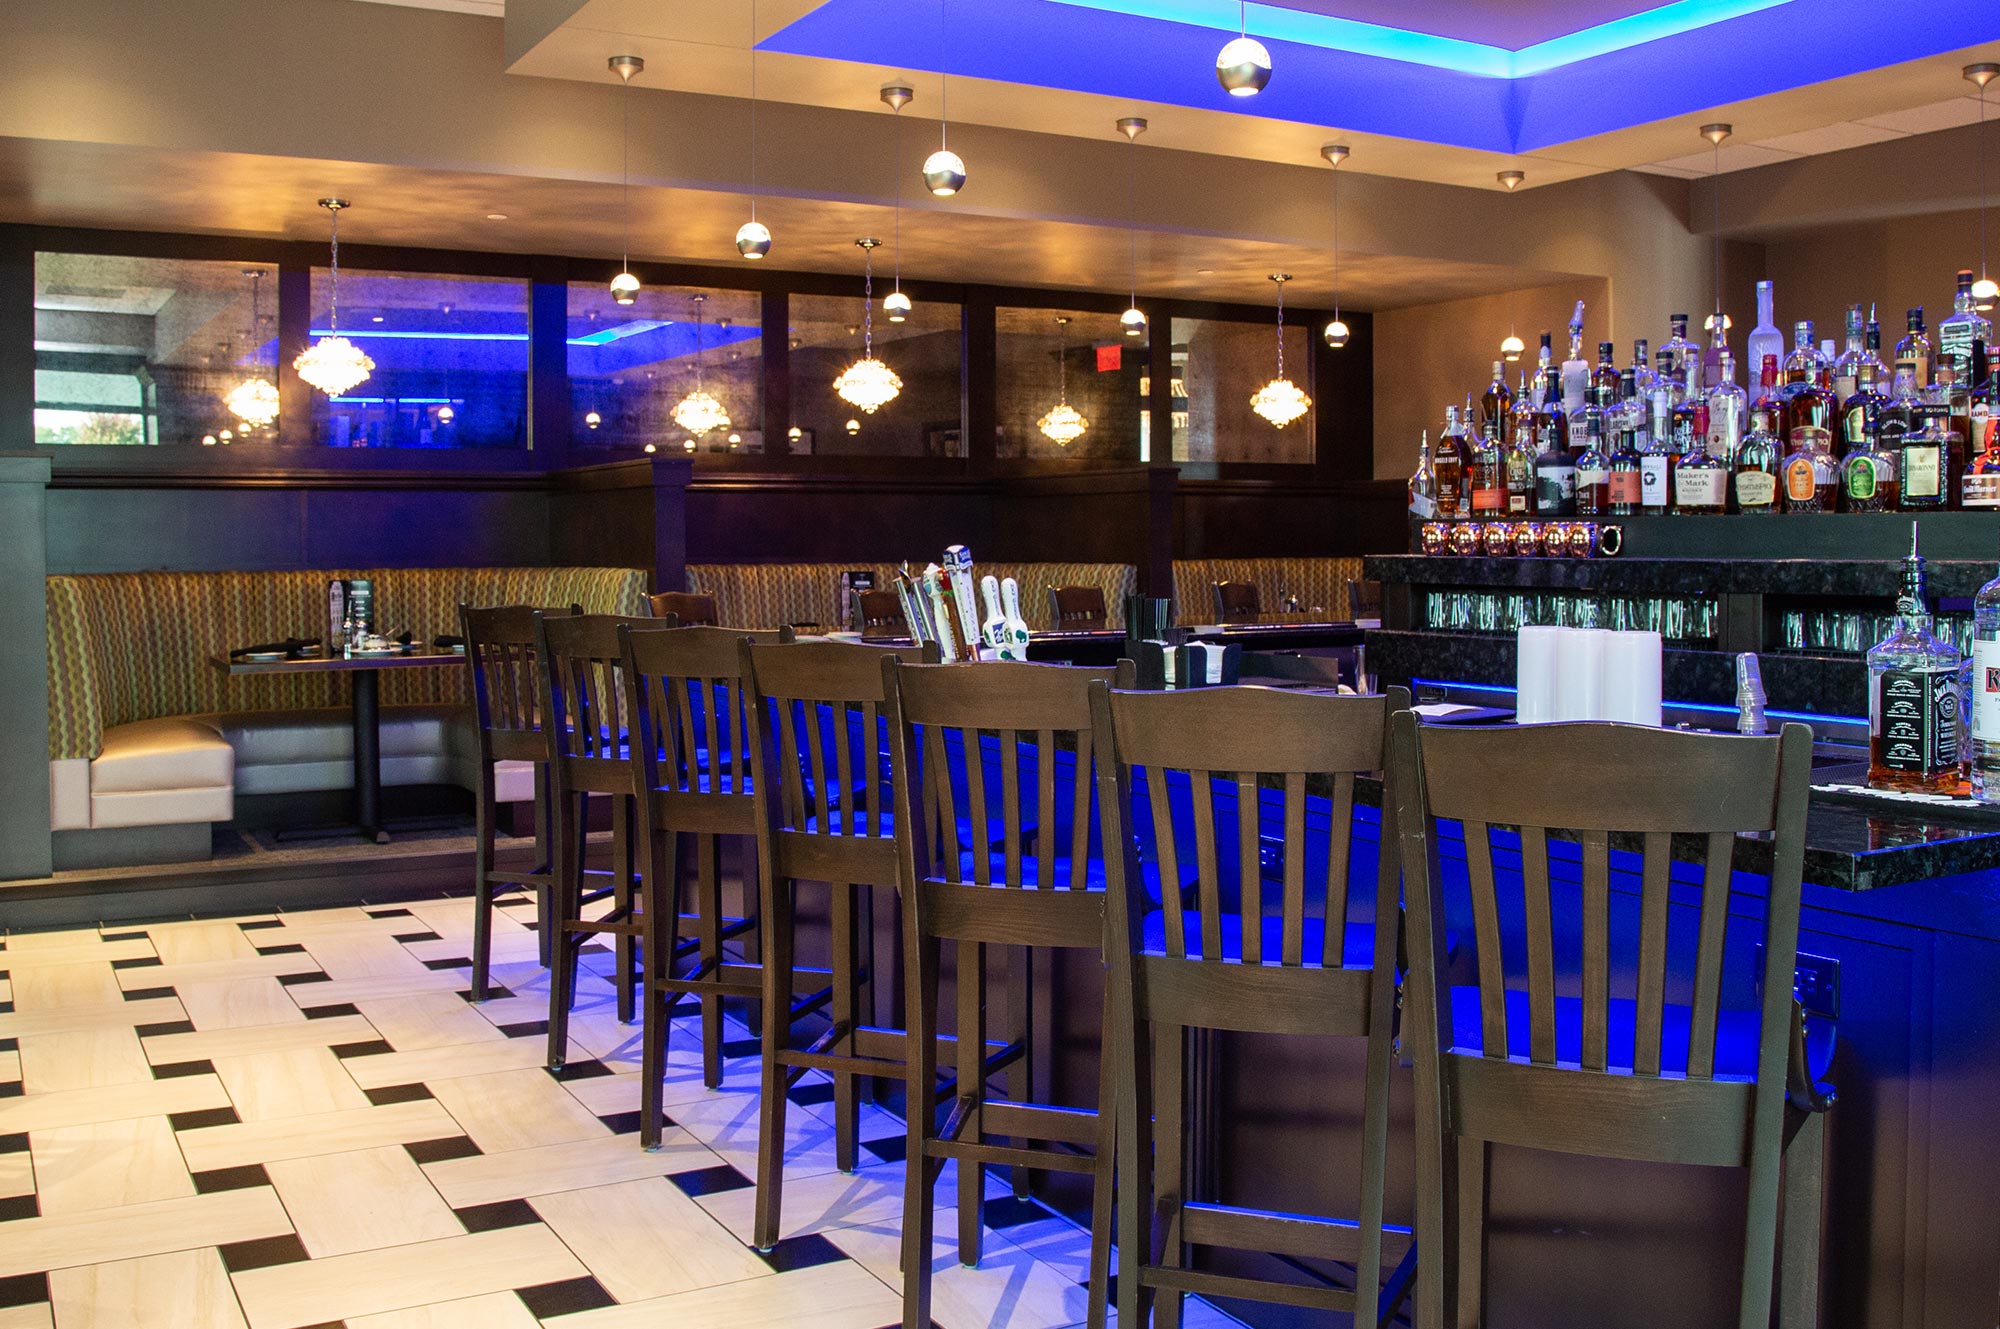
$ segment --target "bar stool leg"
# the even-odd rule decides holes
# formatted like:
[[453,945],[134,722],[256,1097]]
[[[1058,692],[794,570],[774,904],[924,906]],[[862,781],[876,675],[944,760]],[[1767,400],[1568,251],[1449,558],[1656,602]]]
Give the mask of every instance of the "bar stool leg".
[[[857,937],[855,920],[856,900],[860,887],[835,883],[831,889],[830,915],[832,992],[831,1019],[846,1032],[827,1050],[852,1055],[856,1050],[855,1030],[859,1023]],[[859,1076],[843,1072],[833,1073],[834,1090],[836,1168],[842,1174],[853,1174],[858,1168],[858,1110]]]
[[545,969],[551,968],[551,947],[554,931],[552,905],[555,889],[553,879],[556,867],[552,801],[546,763],[536,762],[534,776],[535,804],[535,844],[538,864],[536,872],[549,878],[547,883],[535,889],[539,965]]
[[487,1001],[490,967],[492,911],[494,907],[493,873],[494,867],[494,829],[493,820],[494,778],[492,765],[480,762],[480,784],[475,795],[475,879],[471,987],[472,1002],[479,1003]]
[[579,949],[569,928],[569,920],[576,918],[581,911],[583,795],[562,795],[553,800],[552,825],[553,888],[551,892],[551,957],[547,1059],[548,1069],[560,1072],[566,1061],[568,1019],[575,1000]]
[[[1154,1136],[1156,1185],[1166,1190],[1167,1217],[1160,1240],[1159,1266],[1178,1269],[1186,1265],[1181,1206],[1188,1197],[1184,1130],[1185,1073],[1187,1029],[1179,1024],[1154,1024]],[[1179,1290],[1165,1289],[1156,1294],[1154,1318],[1157,1329],[1180,1329],[1184,1296]]]
[[[720,837],[713,835],[697,836],[698,873],[697,880],[698,900],[696,906],[700,943],[700,963],[709,976],[719,980],[722,976],[723,954],[721,936]],[[709,1089],[719,1089],[722,1079],[722,998],[716,994],[704,994],[701,1000],[703,1040],[703,1083]],[[678,907],[680,892],[676,888],[675,896]],[[673,930],[678,933],[678,916]]]
[[[634,817],[633,800],[629,795],[615,794],[611,796],[613,812],[613,853],[614,907],[627,924],[636,921],[632,842]],[[634,938],[630,933],[620,932],[613,937],[614,975],[617,1020],[622,1024],[631,1024],[636,1015],[634,995],[635,953]]]
[[905,908],[905,983],[912,985],[907,995],[906,1090],[906,1145],[902,1259],[904,1307],[903,1329],[931,1329],[932,1276],[935,1224],[935,1185],[943,1163],[930,1157],[926,1146],[936,1133],[937,1039],[939,982],[939,942],[919,936],[909,910]]
[[1779,1237],[1778,1323],[1781,1329],[1818,1329],[1822,1257],[1824,1160],[1826,1112],[1806,1113],[1784,1151],[1783,1208]]
[[760,864],[759,895],[764,947],[762,985],[765,1020],[761,1066],[761,1094],[753,1246],[768,1252],[778,1242],[781,1220],[787,1071],[782,1057],[790,1042],[790,1012],[793,994],[793,919],[794,883],[775,881],[767,866]]
[[[1016,1102],[1033,1102],[1037,1091],[1035,1065],[1038,1044],[1037,1027],[1032,1017],[1033,1009],[1032,994],[1035,954],[1032,948],[1020,947],[1012,949],[1008,979],[1010,1025],[1007,1036],[1021,1041],[1021,1055],[1004,1072],[1007,1095]],[[1028,1167],[1015,1165],[1009,1168],[1012,1190],[1016,1198],[1026,1199],[1031,1192],[1032,1172]],[[1038,1141],[1022,1138],[1012,1142],[1021,1147],[1036,1147]]]
[[678,994],[655,987],[654,976],[673,978],[678,914],[678,875],[671,866],[676,863],[677,836],[669,830],[654,836],[642,836],[639,847],[643,880],[649,883],[673,882],[674,908],[649,909],[644,913],[641,951],[644,964],[640,989],[642,1008],[642,1064],[641,1147],[649,1151],[659,1149],[663,1132],[663,1078],[670,1048],[671,1027]]
[[[957,1096],[972,1101],[958,1139],[974,1143],[983,1142],[983,1106],[986,1095],[984,1067],[986,1027],[984,979],[986,952],[981,942],[958,942],[955,980],[957,1001]],[[985,1164],[963,1157],[957,1161],[958,1221],[958,1254],[961,1265],[976,1266],[982,1258],[983,1240],[982,1220]]]
[[[1094,1162],[1090,1251],[1087,1281],[1087,1329],[1106,1329],[1113,1226],[1115,1222],[1113,1188],[1117,1121],[1116,1058],[1110,1049],[1100,1045],[1100,1072],[1097,1102],[1097,1133],[1092,1145]],[[1101,1029],[1111,1031],[1117,1016],[1108,990],[1103,1003]]]
[[1482,1316],[1486,1189],[1489,1150],[1485,1141],[1462,1136],[1458,1138],[1457,1157],[1458,1178],[1455,1209],[1457,1252],[1457,1301],[1455,1322],[1459,1329],[1477,1329]]

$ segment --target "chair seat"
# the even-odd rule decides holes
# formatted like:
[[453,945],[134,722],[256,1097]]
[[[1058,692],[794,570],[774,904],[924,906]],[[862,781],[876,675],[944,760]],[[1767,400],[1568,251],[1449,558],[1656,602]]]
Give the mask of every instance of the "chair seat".
[[[1346,924],[1342,960],[1343,967],[1366,969],[1374,965],[1375,931],[1373,923],[1351,922]],[[1163,910],[1146,913],[1142,923],[1141,945],[1146,954],[1165,955],[1166,920]],[[1225,961],[1242,961],[1243,918],[1239,913],[1224,913],[1221,922],[1223,957]],[[1268,914],[1261,919],[1261,947],[1265,962],[1273,962],[1282,954],[1282,919]],[[1321,955],[1325,936],[1325,922],[1319,918],[1303,919],[1303,953],[1308,961],[1316,963]],[[1202,916],[1199,910],[1184,910],[1185,953],[1191,958],[1202,957],[1201,931]]]
[[[1760,1013],[1754,1010],[1724,1009],[1718,1013],[1714,1079],[1745,1081],[1755,1079]],[[1474,986],[1452,986],[1453,1052],[1476,1055],[1484,1048],[1479,993]],[[1661,1065],[1664,1074],[1685,1075],[1688,1061],[1691,1015],[1687,1005],[1666,1004],[1662,1024]],[[1636,1005],[1632,1000],[1615,998],[1608,1003],[1608,1061],[1613,1068],[1630,1071],[1635,1044]],[[1575,1066],[1580,1062],[1582,1007],[1580,998],[1558,995],[1554,1004],[1556,1063]],[[1510,988],[1506,994],[1508,1051],[1524,1060],[1529,1050],[1530,1012],[1526,992]],[[1830,1067],[1836,1040],[1829,1022],[1808,1020],[1806,1044],[1808,1071],[1815,1081],[1823,1081]]]

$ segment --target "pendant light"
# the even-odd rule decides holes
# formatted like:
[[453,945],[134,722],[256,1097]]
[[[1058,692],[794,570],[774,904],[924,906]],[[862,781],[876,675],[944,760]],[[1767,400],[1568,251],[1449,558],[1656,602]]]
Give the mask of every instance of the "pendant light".
[[1254,394],[1250,401],[1253,411],[1280,430],[1305,414],[1311,404],[1311,399],[1285,376],[1283,333],[1283,284],[1292,278],[1288,273],[1276,273],[1270,278],[1278,287],[1277,324],[1277,376]]
[[[1525,346],[1514,325],[1514,298],[1510,293],[1510,333],[1503,340],[1500,348],[1503,360],[1510,364],[1518,362],[1525,350]],[[1495,180],[1511,193],[1525,180],[1525,173],[1518,170],[1510,170],[1497,173]]]
[[621,162],[625,240],[621,271],[611,281],[609,289],[614,302],[621,306],[632,306],[641,287],[640,280],[630,272],[629,254],[631,234],[629,160],[629,90],[632,77],[644,70],[644,59],[634,55],[616,55],[609,59],[607,66],[621,78],[624,90],[621,94]]
[[2000,64],[1985,62],[1967,65],[1962,71],[1963,77],[1975,83],[1979,93],[1980,115],[1978,130],[1978,152],[1981,205],[1980,212],[1980,277],[1970,289],[1977,309],[1990,310],[2000,297],[2000,284],[1990,277],[1986,266],[1988,193],[1986,138],[1986,86],[2000,75]]
[[1711,190],[1713,213],[1714,312],[1705,320],[1705,328],[1709,331],[1711,345],[1724,344],[1731,321],[1723,310],[1722,287],[1722,253],[1720,187],[1720,144],[1733,134],[1733,124],[1718,122],[1702,126],[1700,133],[1712,146]]
[[948,120],[948,73],[946,53],[946,0],[939,0],[940,24],[940,149],[929,156],[923,166],[922,173],[926,186],[935,196],[946,197],[956,194],[965,184],[967,172],[963,160],[949,149],[946,139]]
[[[1145,334],[1147,327],[1146,316],[1137,305],[1136,294],[1137,261],[1136,254],[1136,158],[1128,152],[1128,250],[1130,293],[1130,303],[1120,320],[1125,336],[1138,337]],[[1132,116],[1116,120],[1116,128],[1127,137],[1131,149],[1135,152],[1137,139],[1149,127],[1146,118]]]
[[1340,319],[1338,285],[1338,233],[1339,225],[1338,168],[1350,154],[1350,147],[1339,144],[1325,144],[1320,152],[1333,168],[1332,247],[1333,316],[1323,329],[1323,339],[1329,348],[1340,349],[1346,346],[1351,335],[1348,325]]
[[1054,320],[1058,328],[1057,360],[1059,375],[1059,402],[1037,421],[1037,426],[1044,435],[1060,446],[1066,446],[1081,436],[1088,428],[1090,422],[1066,402],[1066,346],[1061,332],[1071,320],[1065,316],[1057,316]]
[[900,112],[913,98],[913,90],[905,84],[887,84],[880,89],[881,99],[891,107],[896,117],[896,127],[893,139],[892,176],[895,181],[894,243],[895,287],[882,303],[890,323],[903,323],[912,309],[912,301],[900,290],[900,252],[901,175],[899,166],[893,165],[901,160],[900,137]]
[[892,369],[872,355],[872,251],[882,243],[876,237],[863,237],[854,242],[864,250],[866,265],[864,285],[863,356],[834,379],[833,387],[840,398],[870,414],[894,399],[901,392],[902,382]]
[[259,428],[270,424],[279,416],[280,402],[277,390],[258,370],[257,366],[261,351],[261,280],[264,274],[261,269],[245,269],[242,274],[250,279],[252,291],[252,312],[249,343],[252,369],[249,375],[225,396],[224,404],[246,427]]
[[1263,44],[1247,35],[1247,0],[1239,0],[1239,36],[1229,41],[1220,51],[1216,60],[1216,75],[1221,86],[1231,95],[1237,97],[1253,96],[1268,84],[1271,74],[1271,57]]
[[756,0],[750,0],[750,118],[749,122],[750,144],[750,220],[740,227],[735,238],[736,248],[742,257],[749,260],[758,260],[767,256],[771,246],[771,233],[757,218],[757,54],[758,36]]
[[375,367],[374,362],[349,340],[338,333],[338,282],[339,278],[338,215],[350,204],[344,199],[329,197],[317,201],[331,216],[329,334],[310,345],[294,360],[294,367],[302,380],[330,396],[338,396],[369,378]]
[[718,400],[703,389],[704,328],[703,308],[706,298],[705,294],[694,294],[693,299],[696,311],[695,370],[695,389],[674,406],[671,417],[676,424],[693,436],[700,437],[718,429],[726,429],[731,423],[730,417]]

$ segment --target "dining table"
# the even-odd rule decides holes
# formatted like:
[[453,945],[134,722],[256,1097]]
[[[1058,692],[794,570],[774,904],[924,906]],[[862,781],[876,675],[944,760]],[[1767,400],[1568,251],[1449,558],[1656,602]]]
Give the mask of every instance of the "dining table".
[[321,674],[349,676],[353,735],[353,830],[365,839],[385,845],[391,838],[382,825],[380,749],[380,677],[386,670],[463,665],[464,652],[410,649],[344,654],[273,652],[255,657],[211,656],[211,663],[233,677],[281,674]]

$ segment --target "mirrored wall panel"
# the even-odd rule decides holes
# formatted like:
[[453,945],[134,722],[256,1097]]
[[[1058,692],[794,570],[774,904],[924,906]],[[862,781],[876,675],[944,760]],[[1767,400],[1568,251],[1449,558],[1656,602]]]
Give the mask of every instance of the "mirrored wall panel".
[[628,306],[616,303],[602,283],[571,282],[568,288],[567,362],[570,385],[572,443],[575,447],[643,450],[649,443],[658,452],[760,455],[766,451],[761,409],[761,296],[753,291],[647,285]]

